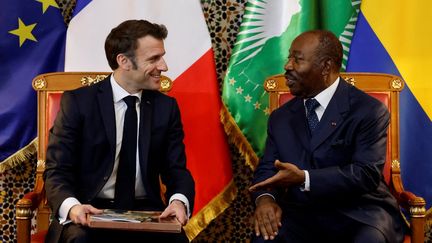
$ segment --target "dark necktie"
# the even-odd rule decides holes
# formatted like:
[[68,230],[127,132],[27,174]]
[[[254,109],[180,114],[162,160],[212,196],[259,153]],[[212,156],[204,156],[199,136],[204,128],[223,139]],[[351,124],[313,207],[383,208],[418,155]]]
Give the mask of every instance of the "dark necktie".
[[318,117],[315,111],[316,108],[320,105],[318,101],[312,98],[307,100],[306,100],[305,104],[307,111],[307,118],[308,124],[311,132],[312,134],[319,122]]
[[127,106],[124,122],[122,142],[115,186],[115,204],[118,209],[132,209],[135,196],[135,185],[136,163],[137,134],[137,123],[136,100],[137,97],[133,96],[128,96],[123,99]]

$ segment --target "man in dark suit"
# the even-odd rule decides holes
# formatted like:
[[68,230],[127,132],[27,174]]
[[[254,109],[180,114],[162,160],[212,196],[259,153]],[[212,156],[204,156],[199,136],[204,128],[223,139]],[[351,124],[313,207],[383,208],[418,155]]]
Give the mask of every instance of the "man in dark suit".
[[[130,20],[122,23],[111,31],[105,42],[105,51],[110,66],[113,70],[112,75],[97,84],[64,93],[62,97],[60,111],[50,132],[45,173],[45,186],[48,202],[54,215],[47,237],[47,242],[107,242],[157,241],[181,242],[188,241],[184,234],[162,234],[107,230],[97,230],[88,228],[87,214],[99,214],[103,208],[134,210],[163,210],[161,217],[175,217],[185,226],[192,211],[194,200],[194,181],[186,167],[185,149],[183,142],[184,135],[178,106],[176,100],[159,92],[161,72],[168,70],[163,57],[165,53],[163,40],[168,36],[165,26],[151,23],[144,20]],[[166,206],[160,195],[160,184],[159,177],[166,186]]]
[[342,46],[335,35],[327,31],[317,30],[303,33],[294,40],[289,51],[288,61],[285,66],[287,83],[294,98],[273,112],[268,120],[268,136],[264,154],[256,170],[251,191],[256,204],[256,209],[254,213],[256,241],[269,240],[287,242],[401,242],[403,237],[402,222],[396,201],[383,180],[382,173],[386,152],[387,129],[389,122],[389,113],[382,103],[341,79],[339,75],[342,59]]

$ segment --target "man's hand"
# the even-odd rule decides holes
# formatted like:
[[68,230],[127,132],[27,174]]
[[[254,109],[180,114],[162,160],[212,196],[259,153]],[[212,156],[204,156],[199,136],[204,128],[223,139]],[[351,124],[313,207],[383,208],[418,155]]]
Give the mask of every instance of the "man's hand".
[[282,210],[277,204],[272,197],[268,196],[263,196],[258,199],[254,215],[254,225],[256,237],[262,235],[265,240],[273,240],[278,233],[278,229],[282,226],[281,221]]
[[249,190],[252,192],[264,189],[279,187],[288,187],[294,185],[299,185],[305,182],[305,175],[304,171],[299,169],[296,165],[289,163],[283,163],[278,160],[276,160],[274,164],[279,171],[273,176],[269,178],[250,187]]
[[88,220],[87,219],[87,214],[99,214],[103,213],[103,210],[99,209],[96,208],[88,204],[82,204],[84,205],[77,204],[70,209],[69,214],[69,218],[71,219],[73,223],[88,226],[89,224]]
[[186,214],[186,207],[184,204],[184,203],[179,200],[173,200],[164,211],[160,216],[160,218],[164,218],[171,217],[175,216],[180,223],[184,226],[188,221],[188,217]]

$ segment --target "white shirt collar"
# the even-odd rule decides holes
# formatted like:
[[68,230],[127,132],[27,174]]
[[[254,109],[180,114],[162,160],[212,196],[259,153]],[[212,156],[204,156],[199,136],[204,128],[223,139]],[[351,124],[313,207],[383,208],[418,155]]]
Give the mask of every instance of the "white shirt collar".
[[138,97],[139,103],[141,100],[142,92],[139,92],[134,94],[130,94],[119,85],[115,79],[113,73],[110,77],[110,82],[112,87],[113,93],[113,99],[114,103],[116,103],[123,99],[125,97],[131,95]]
[[340,80],[339,76],[333,83],[333,84],[328,87],[324,90],[322,91],[314,97],[324,109],[325,110],[334,94],[340,81]]

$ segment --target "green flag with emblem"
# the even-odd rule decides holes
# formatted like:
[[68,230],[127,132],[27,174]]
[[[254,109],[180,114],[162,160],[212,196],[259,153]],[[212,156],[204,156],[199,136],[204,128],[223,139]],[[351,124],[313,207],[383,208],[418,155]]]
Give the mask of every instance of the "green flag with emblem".
[[227,134],[245,157],[246,162],[253,167],[258,163],[258,157],[262,155],[266,138],[266,132],[267,120],[269,115],[268,98],[263,88],[263,82],[267,77],[285,72],[283,67],[287,59],[289,48],[292,41],[296,36],[305,31],[315,29],[327,29],[339,36],[344,48],[344,69],[349,50],[350,43],[357,19],[360,1],[338,0],[250,0],[246,5],[240,30],[237,36],[237,40],[232,52],[228,69],[224,80],[222,97],[224,105],[221,115]]

